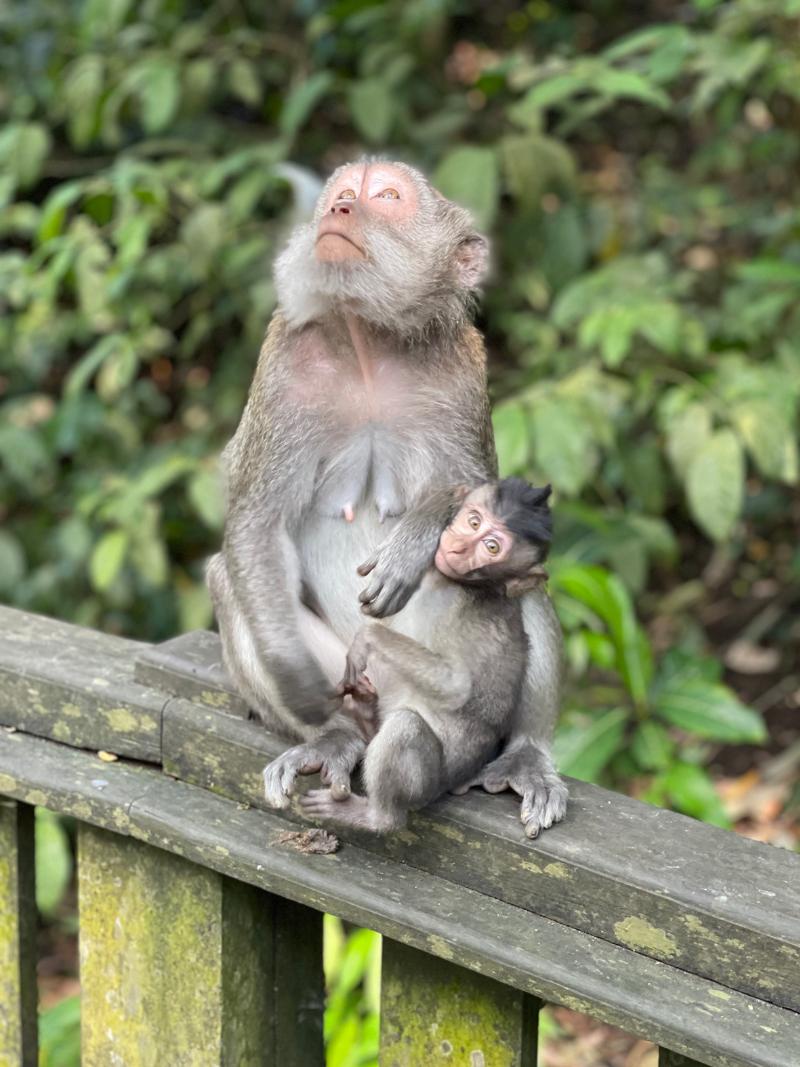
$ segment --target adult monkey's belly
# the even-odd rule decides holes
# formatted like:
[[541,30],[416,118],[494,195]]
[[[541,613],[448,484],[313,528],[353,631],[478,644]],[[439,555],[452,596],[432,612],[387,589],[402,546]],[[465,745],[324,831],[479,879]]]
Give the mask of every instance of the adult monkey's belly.
[[320,613],[343,643],[348,646],[359,627],[366,621],[357,598],[366,580],[357,574],[357,569],[389,534],[397,519],[387,517],[381,524],[374,502],[366,498],[356,506],[354,520],[348,524],[343,518],[323,515],[311,510],[305,517],[297,538],[303,582]]

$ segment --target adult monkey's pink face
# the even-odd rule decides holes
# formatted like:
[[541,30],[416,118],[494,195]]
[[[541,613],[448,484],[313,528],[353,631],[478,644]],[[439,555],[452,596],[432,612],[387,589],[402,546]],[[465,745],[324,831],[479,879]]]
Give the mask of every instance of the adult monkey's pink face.
[[417,191],[411,178],[398,168],[386,163],[362,163],[345,168],[332,187],[324,204],[316,238],[315,255],[319,262],[339,263],[366,259],[364,232],[372,220],[379,220],[390,225],[403,223],[415,216],[418,206]]

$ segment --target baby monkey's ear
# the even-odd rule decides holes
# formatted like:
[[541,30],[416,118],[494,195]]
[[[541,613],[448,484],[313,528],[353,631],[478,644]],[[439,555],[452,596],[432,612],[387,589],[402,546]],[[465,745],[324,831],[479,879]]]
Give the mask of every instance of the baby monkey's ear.
[[523,576],[510,578],[506,583],[506,592],[509,597],[519,597],[530,591],[539,587],[547,581],[548,577],[548,573],[542,564],[535,564]]

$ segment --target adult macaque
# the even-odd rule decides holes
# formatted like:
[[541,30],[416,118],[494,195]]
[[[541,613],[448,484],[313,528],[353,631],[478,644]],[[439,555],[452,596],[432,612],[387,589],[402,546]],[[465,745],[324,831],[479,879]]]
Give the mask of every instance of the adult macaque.
[[[268,777],[267,800],[275,806],[286,806],[297,774],[320,770],[336,796],[349,796],[351,774],[366,745],[353,721],[335,710],[327,694],[341,677],[346,651],[360,625],[358,564],[371,569],[365,608],[376,616],[398,611],[408,600],[432,559],[451,507],[453,483],[480,484],[496,476],[482,340],[468,318],[474,294],[486,270],[487,246],[466,211],[441,197],[420,173],[400,163],[362,162],[337,169],[323,191],[313,221],[294,232],[274,271],[279,305],[270,326],[241,423],[226,452],[228,507],[223,551],[209,563],[208,580],[217,613],[226,665],[241,694],[270,728],[305,742],[282,756]],[[548,748],[559,700],[560,634],[549,599],[542,589],[526,596],[523,611],[530,647],[525,679],[507,748],[479,777],[491,792],[511,787],[523,796],[522,816],[528,835],[563,815],[567,794],[553,767]]]
[[335,799],[329,789],[312,791],[300,801],[310,816],[381,833],[403,827],[409,814],[475,777],[508,733],[524,677],[527,647],[520,602],[513,594],[540,584],[551,535],[551,516],[546,503],[551,488],[535,489],[518,479],[506,479],[460,495],[460,509],[441,535],[432,564],[405,610],[385,622],[372,621],[361,627],[349,649],[340,692],[353,701],[357,712],[368,709],[374,721],[358,720],[373,735],[363,760],[366,795]]

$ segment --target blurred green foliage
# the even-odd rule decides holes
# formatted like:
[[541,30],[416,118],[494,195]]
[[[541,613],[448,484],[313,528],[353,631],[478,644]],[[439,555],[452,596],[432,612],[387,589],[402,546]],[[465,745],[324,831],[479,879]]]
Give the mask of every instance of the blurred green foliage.
[[[293,220],[307,212],[317,175],[367,150],[400,157],[426,168],[443,192],[467,204],[494,239],[494,272],[480,315],[490,348],[497,437],[503,469],[555,484],[558,525],[552,587],[565,629],[573,689],[557,744],[564,770],[621,785],[642,774],[653,799],[722,823],[725,818],[704,768],[711,743],[763,740],[764,724],[725,687],[700,619],[710,594],[703,575],[724,561],[735,600],[763,577],[795,589],[800,573],[796,536],[800,375],[800,213],[795,190],[800,143],[800,0],[693,0],[665,21],[665,5],[444,0],[302,0],[272,3],[175,0],[29,0],[0,8],[0,228],[0,596],[22,607],[153,640],[212,621],[201,566],[220,538],[222,511],[216,456],[235,428],[274,299],[269,264]],[[664,619],[670,640],[653,643],[648,626]],[[788,633],[788,610],[773,626],[778,641]]]

